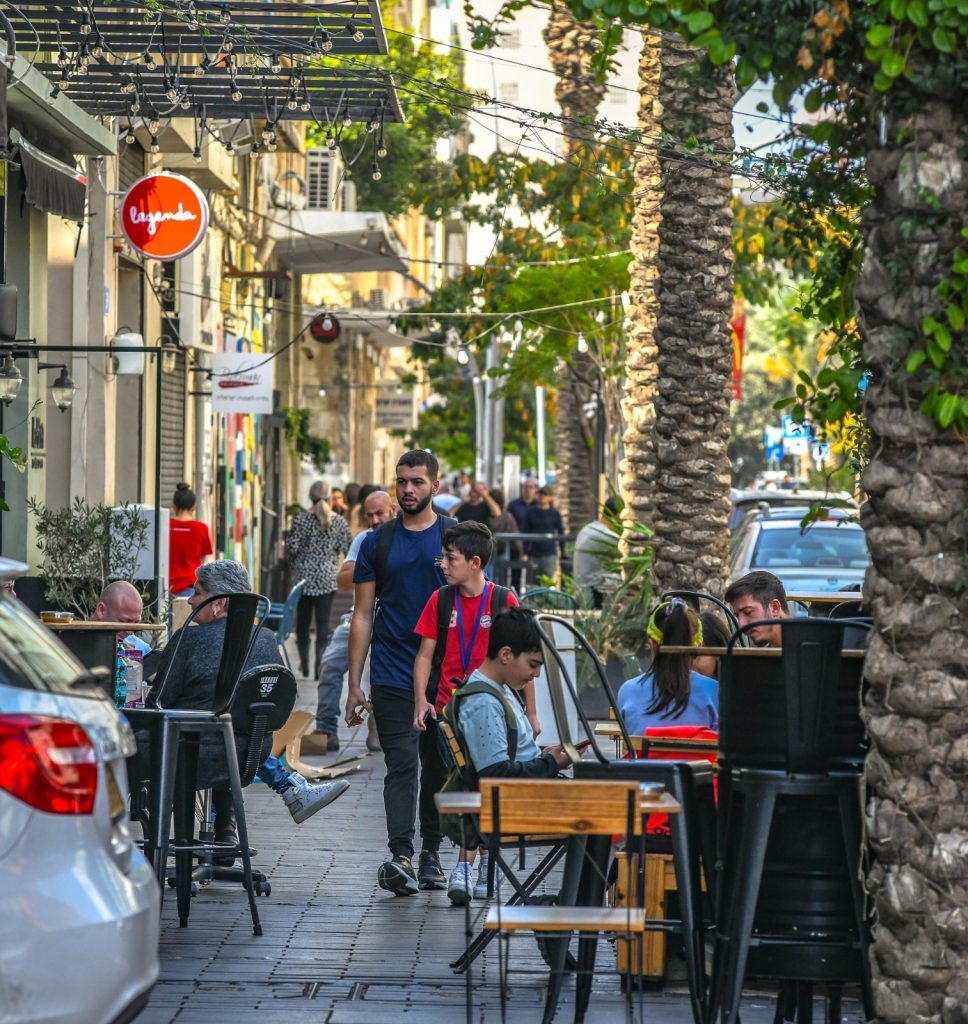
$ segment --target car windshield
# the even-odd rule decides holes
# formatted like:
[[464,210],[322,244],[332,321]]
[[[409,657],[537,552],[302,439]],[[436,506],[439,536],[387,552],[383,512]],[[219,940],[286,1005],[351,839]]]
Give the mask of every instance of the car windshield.
[[78,680],[85,675],[85,669],[22,604],[12,597],[4,593],[0,598],[0,683],[20,688],[46,692],[95,697],[103,697],[103,691],[96,687],[78,686]]
[[787,528],[774,528],[761,531],[749,567],[763,569],[798,568],[832,568],[865,569],[870,562],[863,531],[853,526],[814,526],[803,533],[797,525]]

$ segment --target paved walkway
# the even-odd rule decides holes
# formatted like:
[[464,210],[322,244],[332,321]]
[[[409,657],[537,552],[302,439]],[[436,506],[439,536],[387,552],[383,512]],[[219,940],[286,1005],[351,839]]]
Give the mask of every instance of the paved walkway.
[[[465,1020],[465,980],[447,967],[465,944],[465,913],[451,907],[443,891],[396,899],[376,887],[375,870],[385,855],[382,798],[383,756],[370,754],[351,778],[351,790],[302,826],[294,825],[280,798],[258,784],[247,789],[246,806],[256,863],[271,879],[272,895],[258,899],[264,936],[252,936],[247,903],[241,887],[216,882],[204,887],[194,900],[188,929],[178,929],[173,890],[166,893],[161,944],[162,978],[138,1024],[378,1024],[413,1020],[425,1024],[456,1024]],[[512,969],[507,1024],[538,1024],[547,974],[531,936],[511,938]],[[628,1019],[609,943],[601,943],[589,1018],[596,1024],[620,1024]],[[473,968],[473,1022],[483,1024],[501,1021],[496,941]],[[642,1000],[642,1020],[661,1024],[692,1024],[684,990],[647,993]],[[751,994],[743,1003],[743,1024],[772,1022],[772,999]],[[567,984],[557,1021],[572,1020],[573,984]],[[845,1008],[844,1024],[863,1024],[856,1006]],[[339,753],[365,752],[362,729],[351,747]],[[312,692],[303,684],[300,705],[308,708]],[[448,872],[453,858],[448,853],[443,858]],[[634,1019],[639,1020],[639,1001],[636,997]]]

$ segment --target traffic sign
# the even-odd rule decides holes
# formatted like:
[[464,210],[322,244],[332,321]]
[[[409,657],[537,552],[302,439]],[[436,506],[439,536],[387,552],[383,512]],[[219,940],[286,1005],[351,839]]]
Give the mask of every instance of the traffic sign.
[[208,203],[202,191],[194,182],[183,176],[169,172],[157,172],[138,179],[126,192],[121,203],[121,225],[126,238],[137,251],[149,258],[168,261],[182,258],[194,250],[201,241],[207,228],[209,212]]
[[790,416],[784,416],[782,420],[784,439],[805,439],[808,437],[809,429],[806,422],[802,423],[796,421]]
[[810,446],[811,454],[814,461],[821,464],[826,461],[830,453],[830,446],[828,442],[812,442]]

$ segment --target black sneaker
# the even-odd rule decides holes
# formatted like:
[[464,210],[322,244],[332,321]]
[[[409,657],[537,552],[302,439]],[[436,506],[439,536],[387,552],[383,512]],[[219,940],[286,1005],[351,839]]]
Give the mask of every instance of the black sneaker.
[[378,883],[381,888],[400,896],[415,895],[418,890],[417,880],[412,866],[411,857],[403,855],[395,855],[392,859],[382,864],[378,870]]
[[419,864],[417,876],[419,888],[423,890],[443,890],[448,886],[437,851],[422,851],[419,856]]

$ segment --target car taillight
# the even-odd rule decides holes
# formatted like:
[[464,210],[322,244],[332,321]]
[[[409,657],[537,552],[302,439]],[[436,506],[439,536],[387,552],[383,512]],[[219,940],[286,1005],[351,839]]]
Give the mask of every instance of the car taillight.
[[0,715],[0,788],[33,807],[49,813],[79,815],[92,813],[97,789],[97,759],[94,747],[83,727],[69,721],[45,715]]

